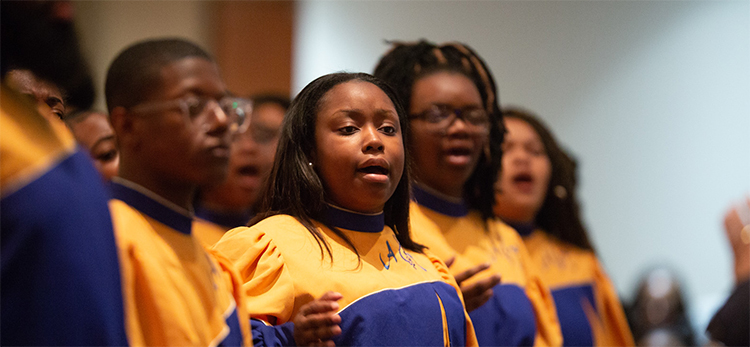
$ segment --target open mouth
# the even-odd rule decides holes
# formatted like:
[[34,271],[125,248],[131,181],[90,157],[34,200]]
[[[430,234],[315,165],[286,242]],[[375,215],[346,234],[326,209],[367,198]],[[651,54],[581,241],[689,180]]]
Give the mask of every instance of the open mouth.
[[259,171],[256,166],[247,165],[249,166],[244,166],[240,167],[237,171],[240,175],[245,176],[257,176]]
[[530,174],[526,173],[521,173],[523,174],[519,174],[513,177],[513,181],[516,183],[531,183],[533,182],[533,178]]
[[449,155],[458,156],[469,156],[472,154],[472,150],[468,148],[454,148],[447,151],[448,156]]
[[373,174],[386,175],[388,174],[388,170],[386,168],[379,166],[369,166],[361,168],[358,171],[368,174]]

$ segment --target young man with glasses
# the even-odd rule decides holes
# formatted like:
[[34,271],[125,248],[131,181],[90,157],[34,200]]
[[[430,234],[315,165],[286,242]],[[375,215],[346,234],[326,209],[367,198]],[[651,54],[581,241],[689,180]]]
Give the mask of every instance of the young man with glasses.
[[180,40],[152,40],[132,45],[117,56],[108,70],[105,90],[108,107],[121,152],[119,177],[113,178],[110,206],[121,262],[127,334],[132,345],[237,345],[250,344],[249,325],[242,310],[242,292],[231,264],[217,254],[207,251],[192,234],[192,199],[198,186],[222,180],[226,176],[231,138],[248,124],[249,102],[229,96],[215,63],[207,53],[192,43]]

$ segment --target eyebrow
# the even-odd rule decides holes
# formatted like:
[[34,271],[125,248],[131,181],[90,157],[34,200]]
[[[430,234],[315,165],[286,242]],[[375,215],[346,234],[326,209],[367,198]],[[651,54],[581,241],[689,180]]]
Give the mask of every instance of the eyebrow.
[[59,98],[54,96],[49,96],[51,97],[47,97],[46,102],[49,106],[59,105],[63,105],[64,107],[64,103],[63,100]]
[[[342,113],[348,115],[352,114],[357,115],[363,115],[364,112],[360,109],[356,108],[349,108],[345,109],[341,109],[335,112],[338,113]],[[377,115],[392,115],[398,118],[398,113],[394,111],[386,109],[377,109],[374,113]]]
[[94,148],[103,142],[109,140],[114,140],[115,138],[114,134],[106,136],[102,138],[101,138],[94,143],[91,148],[93,149]]

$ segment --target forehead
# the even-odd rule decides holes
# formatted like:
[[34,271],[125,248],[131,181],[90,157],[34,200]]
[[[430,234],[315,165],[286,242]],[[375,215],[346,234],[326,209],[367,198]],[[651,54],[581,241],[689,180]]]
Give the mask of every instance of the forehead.
[[540,137],[529,123],[520,119],[511,117],[505,117],[504,120],[505,126],[507,130],[506,139],[511,139],[521,141],[526,140],[542,142]]
[[62,92],[55,84],[47,82],[43,80],[37,79],[35,75],[29,70],[12,70],[8,72],[6,77],[8,85],[23,94],[33,95],[40,98],[55,97],[61,100],[63,99]]
[[[327,92],[321,100],[321,111],[329,109],[346,109],[359,110],[374,109],[390,111],[395,115],[396,113],[395,107],[392,101],[380,88],[373,84],[368,82],[357,80],[351,80],[337,85]],[[329,110],[334,112],[337,110]]]
[[84,116],[85,118],[79,122],[73,123],[71,127],[76,138],[85,144],[90,147],[92,145],[101,138],[113,135],[113,130],[109,123],[108,118],[104,113],[94,112]]
[[415,81],[412,90],[412,98],[429,99],[435,100],[444,99],[453,99],[457,98],[468,99],[481,103],[481,96],[477,87],[471,79],[464,74],[452,71],[439,71],[422,77]]
[[254,107],[252,114],[252,121],[256,121],[261,122],[265,124],[279,126],[283,119],[285,113],[285,109],[277,103],[268,102]]
[[216,64],[202,57],[186,57],[169,63],[163,66],[159,71],[160,90],[157,93],[160,97],[165,99],[177,97],[189,93],[213,96],[220,95],[225,93],[226,88],[220,76]]

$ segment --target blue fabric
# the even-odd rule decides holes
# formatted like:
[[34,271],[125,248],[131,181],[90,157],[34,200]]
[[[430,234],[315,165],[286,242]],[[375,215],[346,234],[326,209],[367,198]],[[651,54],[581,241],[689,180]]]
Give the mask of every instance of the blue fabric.
[[327,221],[332,225],[338,228],[363,232],[378,233],[383,231],[384,225],[384,215],[382,212],[378,214],[372,215],[361,214],[356,212],[343,210],[335,207],[329,206],[326,212]]
[[508,223],[509,227],[510,226],[517,231],[520,236],[524,237],[528,236],[532,233],[537,229],[536,225],[533,223]]
[[466,323],[463,306],[454,288],[443,282],[417,284],[405,288],[380,291],[359,299],[340,312],[342,334],[333,339],[337,346],[444,346],[440,300],[446,313],[450,344],[454,346],[461,346],[466,344]]
[[225,318],[225,322],[230,330],[228,335],[217,345],[220,346],[243,346],[244,342],[236,308],[235,308],[230,315]]
[[469,211],[468,207],[463,201],[460,203],[451,202],[434,195],[419,187],[415,183],[412,187],[412,199],[420,205],[442,214],[453,217],[462,217],[468,215]]
[[218,225],[228,228],[233,228],[241,226],[247,226],[248,222],[254,217],[254,213],[249,210],[244,213],[224,213],[208,209],[198,203],[194,203],[194,210],[195,216]]
[[583,302],[587,300],[596,313],[597,309],[595,302],[593,289],[591,285],[566,287],[561,289],[552,290],[552,295],[554,299],[563,336],[563,346],[593,346],[594,341],[591,327],[583,307]]
[[185,234],[191,234],[192,225],[193,219],[168,207],[146,195],[141,192],[125,186],[114,181],[110,186],[112,197],[122,201],[155,220],[173,229]]
[[93,167],[87,154],[78,151],[23,187],[0,200],[1,286],[0,319],[0,345],[45,345],[86,346],[127,345],[124,321],[122,290],[116,245],[103,184],[99,174]]
[[291,322],[275,326],[269,326],[260,321],[253,319],[250,320],[252,332],[253,345],[256,347],[268,347],[291,346],[295,346],[296,344],[293,336],[294,328],[294,324]]
[[488,302],[471,312],[469,314],[473,322],[478,341],[480,346],[533,346],[536,333],[536,324],[534,311],[530,301],[523,290],[518,285],[510,284],[498,284],[493,289],[493,295]]

